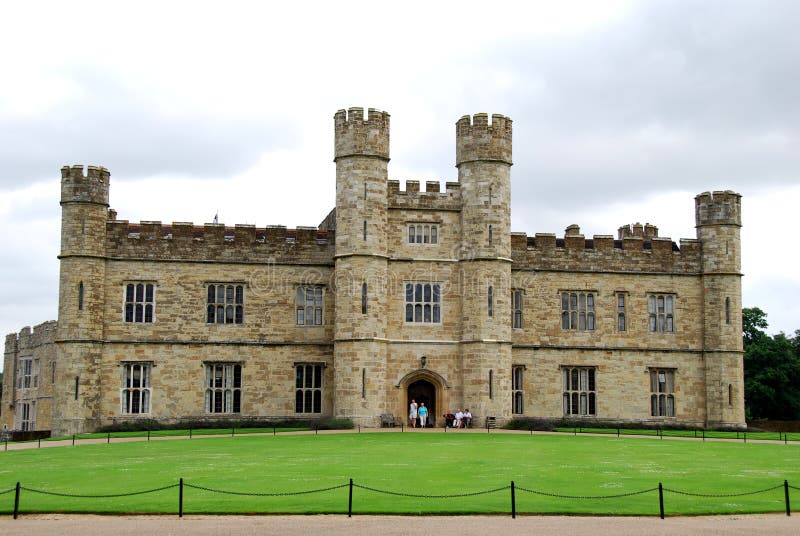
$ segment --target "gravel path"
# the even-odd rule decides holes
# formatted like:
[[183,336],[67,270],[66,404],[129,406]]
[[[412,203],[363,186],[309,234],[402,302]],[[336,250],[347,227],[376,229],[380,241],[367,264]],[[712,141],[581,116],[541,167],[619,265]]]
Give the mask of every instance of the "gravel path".
[[446,536],[498,534],[590,534],[594,536],[617,535],[742,535],[767,534],[771,536],[794,535],[800,534],[800,516],[771,515],[748,515],[658,518],[646,517],[578,517],[522,516],[516,518],[493,516],[428,517],[396,516],[355,516],[351,518],[339,515],[299,516],[187,516],[181,519],[171,516],[96,516],[74,515],[27,515],[15,520],[7,516],[0,517],[0,532],[3,536],[42,534],[78,534],[82,536],[117,536],[150,534],[199,536],[237,534],[280,535],[300,535],[323,534],[327,536],[379,535],[431,534]]

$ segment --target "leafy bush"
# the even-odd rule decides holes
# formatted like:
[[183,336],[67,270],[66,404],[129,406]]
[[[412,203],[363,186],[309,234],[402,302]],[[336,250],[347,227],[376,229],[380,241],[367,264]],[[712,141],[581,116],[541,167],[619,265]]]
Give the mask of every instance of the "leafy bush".
[[113,424],[99,427],[94,431],[103,433],[114,432],[125,432],[155,430],[186,429],[200,430],[205,429],[230,429],[267,428],[304,428],[324,430],[339,429],[352,429],[354,425],[350,419],[334,419],[330,418],[320,419],[232,419],[224,418],[222,419],[195,419],[164,421],[160,421],[152,419],[139,419],[117,422]]

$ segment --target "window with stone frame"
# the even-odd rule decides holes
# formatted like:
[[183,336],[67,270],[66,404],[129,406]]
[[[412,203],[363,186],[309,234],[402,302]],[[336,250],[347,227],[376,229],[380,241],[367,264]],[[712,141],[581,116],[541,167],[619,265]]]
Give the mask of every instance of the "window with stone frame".
[[675,411],[674,382],[675,369],[659,369],[655,368],[650,370],[650,388],[651,394],[650,398],[651,416],[656,417],[675,417]]
[[617,308],[616,312],[617,320],[617,332],[623,332],[627,331],[627,296],[625,292],[617,292],[616,295]]
[[523,302],[524,290],[520,289],[512,289],[512,329],[523,329]]
[[567,330],[590,331],[595,329],[595,293],[583,291],[561,291],[561,326],[562,330]]
[[663,294],[648,294],[649,332],[666,332],[664,333],[674,332],[674,306],[675,298],[674,294]]
[[512,414],[524,414],[524,391],[523,374],[525,367],[520,365],[512,367]]
[[438,283],[405,283],[405,322],[410,323],[441,323],[441,285]]
[[205,366],[206,375],[204,408],[207,413],[241,413],[242,367],[240,363],[220,362],[207,362]]
[[564,415],[573,415],[594,416],[597,414],[596,405],[597,391],[596,386],[596,367],[562,367],[563,403],[563,407]]
[[151,411],[151,375],[152,363],[148,362],[132,362],[122,364],[121,412],[124,414],[149,414]]
[[434,245],[438,244],[438,225],[434,224],[408,224],[408,244],[423,244]]
[[301,363],[295,365],[296,371],[296,384],[295,413],[322,413],[322,377],[324,365],[321,363]]
[[211,324],[243,324],[244,310],[244,286],[240,284],[226,283],[214,283],[207,286],[207,294],[206,323]]
[[36,430],[36,401],[21,401],[18,406],[18,422],[17,427],[22,431],[32,431]]
[[38,358],[33,360],[32,373],[32,388],[39,388],[39,377],[40,361]]
[[487,311],[489,317],[493,317],[494,305],[494,300],[493,287],[489,285],[487,293]]
[[125,285],[124,306],[124,321],[127,323],[152,323],[154,320],[154,295],[155,285],[152,283],[140,282],[138,283],[132,282]]
[[322,285],[302,285],[298,287],[296,295],[296,322],[298,326],[318,326],[323,324],[324,298],[324,290]]
[[32,387],[33,365],[33,358],[24,358],[19,360],[19,365],[17,381],[17,389],[27,389]]

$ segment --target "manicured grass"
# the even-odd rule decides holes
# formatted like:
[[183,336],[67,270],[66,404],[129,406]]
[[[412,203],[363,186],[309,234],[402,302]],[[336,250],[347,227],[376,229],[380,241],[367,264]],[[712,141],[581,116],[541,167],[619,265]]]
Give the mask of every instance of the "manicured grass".
[[[663,481],[664,488],[702,494],[735,494],[777,486],[787,479],[791,485],[800,486],[800,445],[683,441],[658,439],[524,434],[422,433],[418,432],[263,436],[103,444],[0,452],[0,492],[13,488],[17,480],[26,488],[62,493],[102,495],[141,491],[175,484],[184,477],[184,513],[346,513],[349,488],[292,496],[260,497],[214,493],[193,488],[189,485],[246,493],[275,493],[305,491],[354,483],[353,513],[459,514],[510,512],[510,490],[455,498],[423,498],[391,495],[363,489],[358,485],[400,493],[434,495],[466,494],[506,487],[515,480],[517,512],[536,513],[658,515],[658,492],[611,499],[567,499],[531,493],[522,489],[572,496],[618,495],[655,488]],[[72,498],[21,491],[21,512],[178,512],[178,487],[158,492],[117,498]],[[783,488],[741,497],[709,498],[689,497],[667,491],[664,496],[666,515],[761,512],[783,512]],[[0,495],[0,513],[12,511],[14,492]],[[791,489],[793,502],[800,505],[800,492]]]
[[[191,430],[191,436],[214,435],[232,435],[232,432],[237,435],[250,434],[269,434],[285,432],[304,431],[310,430],[308,427],[269,427],[237,428],[233,429],[228,427],[226,428],[196,428]],[[87,433],[74,435],[76,440],[87,439],[104,439],[108,437],[117,438],[148,437],[148,431],[140,431],[106,432]],[[190,429],[167,429],[165,430],[153,430],[149,432],[149,437],[190,437]],[[41,441],[58,441],[71,440],[73,436],[58,436],[44,439]],[[35,442],[38,440],[30,440],[29,442]]]
[[763,431],[759,432],[747,431],[679,430],[666,429],[662,430],[653,429],[603,428],[579,427],[574,428],[564,427],[558,427],[553,431],[565,433],[589,433],[593,434],[622,435],[655,436],[663,435],[665,437],[708,438],[755,441],[800,441],[800,433],[792,432],[781,432]]

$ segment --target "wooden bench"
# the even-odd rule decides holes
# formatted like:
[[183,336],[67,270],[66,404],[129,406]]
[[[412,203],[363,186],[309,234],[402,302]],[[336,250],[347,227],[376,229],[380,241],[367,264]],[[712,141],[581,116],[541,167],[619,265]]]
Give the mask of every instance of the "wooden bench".
[[380,418],[381,420],[381,427],[397,427],[400,423],[400,419],[391,414],[381,414]]

